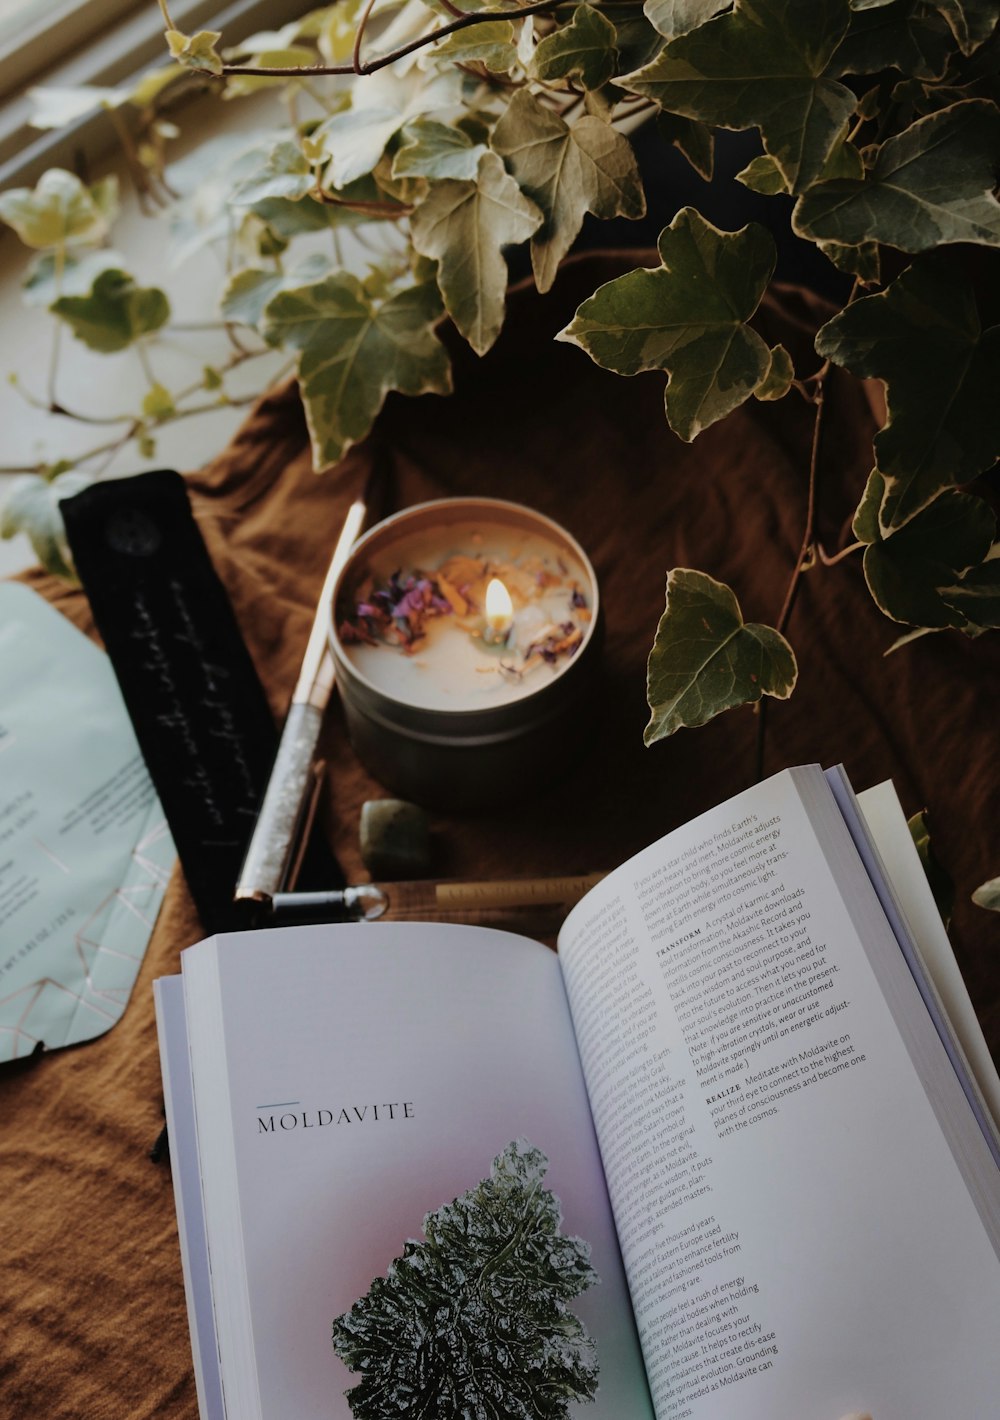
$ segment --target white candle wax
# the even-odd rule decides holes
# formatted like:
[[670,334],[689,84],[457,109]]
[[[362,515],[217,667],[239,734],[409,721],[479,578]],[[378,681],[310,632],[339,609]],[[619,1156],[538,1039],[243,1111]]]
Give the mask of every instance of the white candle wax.
[[[422,709],[452,711],[486,709],[529,697],[553,681],[573,662],[573,652],[552,650],[567,641],[578,646],[589,631],[595,594],[588,572],[566,545],[512,523],[482,519],[407,532],[404,525],[396,539],[379,544],[346,584],[337,610],[342,650],[360,676],[390,698]],[[430,580],[440,613],[417,618],[421,633],[411,646],[390,643],[382,637],[397,634],[393,626],[378,634],[374,645],[357,641],[347,622],[365,634],[373,628],[356,610],[373,592],[386,588],[396,573],[404,585],[414,575]],[[510,616],[487,613],[486,588],[493,577],[501,580],[512,601]]]

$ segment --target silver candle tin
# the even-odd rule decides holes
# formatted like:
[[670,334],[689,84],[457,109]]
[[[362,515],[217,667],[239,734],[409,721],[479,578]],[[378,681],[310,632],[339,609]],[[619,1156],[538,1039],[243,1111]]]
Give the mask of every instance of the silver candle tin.
[[[599,664],[602,624],[598,584],[589,558],[574,538],[553,520],[520,504],[490,498],[448,498],[412,506],[379,523],[359,540],[333,591],[329,611],[329,639],[350,742],[362,763],[378,781],[402,797],[430,807],[472,812],[528,796],[577,764],[590,714],[592,687]],[[361,582],[369,565],[381,550],[403,537],[479,520],[486,524],[500,524],[546,538],[580,564],[588,582],[588,601],[593,616],[578,650],[557,676],[542,683],[536,691],[504,704],[470,710],[428,709],[394,698],[363,675],[346,652],[336,629],[345,595]]]

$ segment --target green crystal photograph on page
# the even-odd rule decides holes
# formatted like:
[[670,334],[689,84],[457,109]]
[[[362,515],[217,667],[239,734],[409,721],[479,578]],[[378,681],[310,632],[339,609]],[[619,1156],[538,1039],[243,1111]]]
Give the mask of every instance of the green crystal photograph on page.
[[362,1379],[347,1395],[354,1420],[384,1420],[425,1415],[503,1415],[511,1420],[566,1420],[570,1402],[593,1400],[600,1371],[594,1343],[568,1303],[599,1280],[590,1263],[590,1247],[583,1239],[562,1235],[560,1200],[542,1184],[549,1160],[523,1138],[511,1142],[494,1160],[490,1175],[469,1191],[423,1218],[424,1241],[407,1240],[403,1253],[352,1308],[333,1323],[333,1346],[339,1357]]

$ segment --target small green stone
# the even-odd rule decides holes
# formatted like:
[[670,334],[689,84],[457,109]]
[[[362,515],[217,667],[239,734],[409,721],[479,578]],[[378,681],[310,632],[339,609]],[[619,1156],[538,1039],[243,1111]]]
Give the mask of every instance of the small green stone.
[[428,821],[422,809],[411,803],[395,799],[367,800],[362,807],[360,822],[360,846],[363,862],[374,880],[389,881],[415,878],[427,873],[430,867],[430,837]]

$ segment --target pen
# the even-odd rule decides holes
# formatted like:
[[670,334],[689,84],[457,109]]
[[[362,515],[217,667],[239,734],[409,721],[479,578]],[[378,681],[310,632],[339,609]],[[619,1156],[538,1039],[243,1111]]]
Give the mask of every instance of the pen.
[[313,768],[323,716],[333,690],[335,670],[327,642],[327,614],[333,589],[364,524],[372,494],[371,476],[362,492],[350,505],[324,580],[301,667],[265,794],[234,892],[234,901],[269,904],[285,884],[288,868],[307,802],[320,785]]
[[334,915],[338,920],[375,921],[435,920],[498,924],[501,918],[506,926],[530,925],[533,930],[557,929],[569,908],[602,879],[603,873],[583,875],[484,881],[404,881],[358,884],[338,890],[307,892],[275,892],[270,902],[271,922],[319,921]]

